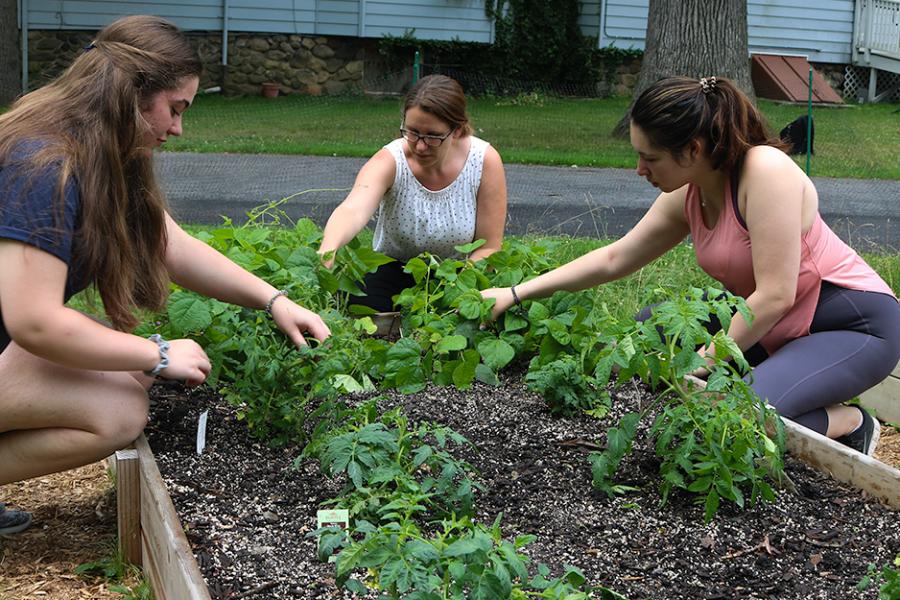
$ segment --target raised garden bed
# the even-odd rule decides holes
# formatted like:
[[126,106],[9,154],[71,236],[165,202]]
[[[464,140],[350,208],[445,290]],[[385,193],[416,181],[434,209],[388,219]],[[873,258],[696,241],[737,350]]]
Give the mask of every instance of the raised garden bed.
[[[638,489],[611,500],[593,489],[586,453],[602,441],[601,432],[645,396],[639,385],[614,395],[613,412],[603,423],[587,417],[551,418],[543,399],[525,390],[517,376],[511,376],[498,388],[477,384],[467,392],[432,386],[414,395],[387,394],[379,406],[401,405],[412,420],[442,421],[467,437],[480,451],[464,456],[481,471],[478,478],[488,489],[476,498],[477,520],[489,524],[501,513],[504,535],[536,534],[539,538],[524,551],[536,562],[544,562],[559,572],[563,564],[576,565],[591,580],[631,598],[877,598],[876,589],[856,590],[870,563],[887,565],[900,550],[896,511],[854,488],[840,483],[790,457],[786,467],[797,492],[779,491],[777,501],[741,511],[729,504],[708,524],[703,524],[703,507],[676,493],[665,508],[659,508],[657,460],[636,441],[636,452],[621,465],[619,480]],[[234,410],[212,395],[162,388],[146,434],[212,598],[323,598],[351,596],[334,586],[334,566],[316,560],[315,541],[306,535],[315,529],[315,512],[341,489],[341,481],[324,477],[313,462],[302,462],[292,468],[299,448],[274,449],[251,438]],[[815,437],[799,438],[792,434],[794,448],[820,460],[826,468],[836,462]],[[189,560],[175,531],[157,528],[144,534],[147,549],[153,547],[150,536],[174,536],[174,551],[163,555]],[[206,451],[198,457],[195,450],[197,416],[209,408]],[[206,598],[206,589],[169,595],[157,586],[157,598]],[[866,460],[846,462],[856,474],[872,472]],[[897,498],[897,470],[887,468],[887,476],[896,478],[887,492]],[[167,564],[149,574],[165,579]]]

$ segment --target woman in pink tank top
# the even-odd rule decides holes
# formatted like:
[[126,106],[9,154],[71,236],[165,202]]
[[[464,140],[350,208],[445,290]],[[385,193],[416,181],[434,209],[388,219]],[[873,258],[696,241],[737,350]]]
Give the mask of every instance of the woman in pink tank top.
[[[744,298],[755,316],[752,325],[736,314],[727,330],[753,366],[752,388],[783,416],[869,455],[878,441],[879,424],[864,411],[843,403],[884,379],[900,359],[900,306],[888,285],[859,256],[830,230],[819,215],[816,188],[803,171],[783,152],[784,144],[770,135],[758,110],[740,90],[726,79],[673,77],[658,81],[640,95],[631,110],[630,140],[638,155],[637,173],[662,192],[644,217],[621,239],[518,286],[485,290],[482,296],[496,299],[494,317],[524,299],[548,296],[558,290],[576,291],[623,277],[637,270],[691,236],[699,266],[731,292]],[[649,317],[649,307],[637,317]]]

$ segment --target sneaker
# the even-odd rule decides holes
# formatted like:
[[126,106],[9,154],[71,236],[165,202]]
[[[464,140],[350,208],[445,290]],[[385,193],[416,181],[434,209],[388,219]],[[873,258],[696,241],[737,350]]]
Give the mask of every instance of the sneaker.
[[880,425],[878,421],[872,418],[868,412],[860,408],[863,420],[861,425],[854,431],[835,440],[861,453],[871,456],[876,448],[880,435]]
[[31,525],[32,519],[30,513],[16,510],[7,510],[4,505],[0,502],[0,535],[6,535],[18,533],[23,531]]

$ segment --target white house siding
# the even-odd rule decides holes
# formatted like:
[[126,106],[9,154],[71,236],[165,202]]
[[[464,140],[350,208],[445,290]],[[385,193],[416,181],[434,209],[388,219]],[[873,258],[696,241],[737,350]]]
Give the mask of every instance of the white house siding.
[[768,53],[802,55],[814,62],[829,63],[850,63],[853,30],[854,4],[853,0],[819,0],[815,3],[799,2],[772,2],[748,1],[748,26],[750,51],[754,53]]
[[402,36],[407,32],[414,29],[414,37],[422,39],[447,40],[459,39],[464,41],[489,42],[493,41],[493,29],[491,21],[486,17],[484,0],[395,0],[385,1],[365,0],[365,37],[380,37],[384,35]]
[[251,0],[234,0],[229,2],[229,22],[228,26],[230,31],[248,31],[263,33],[314,33],[314,28],[316,13],[314,0],[267,0],[263,2],[255,2]]
[[[818,0],[814,3],[798,0],[748,0],[748,40],[751,53],[764,53],[802,55],[814,62],[829,63],[849,63],[853,32],[854,0]],[[602,5],[603,28],[598,41],[599,47],[610,45],[621,48],[643,48],[648,10],[648,0],[594,0]],[[719,0],[708,0],[712,6]]]
[[[377,39],[385,35],[401,36],[409,32],[421,39],[491,42],[494,34],[493,24],[485,15],[484,0],[267,0],[263,2],[248,0],[229,0],[229,31],[359,36]],[[854,0],[748,0],[749,45],[751,52],[802,55],[815,62],[850,63],[854,10]],[[132,0],[21,0],[28,4],[28,21],[30,29],[96,29],[125,14],[150,13],[168,18],[185,30],[221,30],[223,17],[223,0],[142,1]],[[583,0],[579,22],[584,34],[598,37],[598,46],[612,45],[621,48],[643,48],[649,0]],[[718,0],[708,0],[712,10]]]
[[[268,0],[261,2],[250,0],[229,0],[229,31],[357,36],[379,38],[385,35],[401,36],[412,30],[417,38],[427,39],[491,42],[493,38],[493,24],[486,18],[484,0]],[[222,30],[223,0],[144,1],[68,0],[27,0],[29,29],[98,29],[120,16],[131,14],[155,14],[169,19],[184,30]]]
[[222,25],[221,0],[146,1],[124,0],[111,1],[103,0],[66,1],[58,0],[21,0],[28,6],[28,25],[30,29],[71,29],[86,30],[99,29],[119,17],[130,14],[154,14],[169,19],[185,30],[220,30]]
[[360,0],[319,0],[316,4],[316,34],[327,35],[358,36],[365,37],[365,32],[360,31]]

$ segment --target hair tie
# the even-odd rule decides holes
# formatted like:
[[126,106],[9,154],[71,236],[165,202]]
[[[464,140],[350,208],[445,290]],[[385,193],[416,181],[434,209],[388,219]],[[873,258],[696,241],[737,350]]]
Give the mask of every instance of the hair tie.
[[83,52],[87,52],[97,47],[93,41],[83,47]]
[[717,80],[715,76],[705,77],[700,78],[699,82],[703,93],[707,94],[716,88]]

